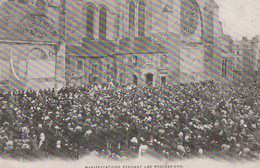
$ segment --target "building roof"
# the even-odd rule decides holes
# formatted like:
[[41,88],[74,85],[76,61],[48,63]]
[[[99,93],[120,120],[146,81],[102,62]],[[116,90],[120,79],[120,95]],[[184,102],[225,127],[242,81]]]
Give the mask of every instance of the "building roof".
[[162,12],[173,12],[173,10],[171,6],[167,4],[166,4],[163,9]]
[[117,53],[115,49],[116,44],[115,44],[111,41],[106,41],[108,40],[103,41],[97,40],[91,40],[83,39],[83,42],[81,46],[69,45],[67,45],[66,50],[66,55],[82,57],[90,57],[94,58],[112,56],[116,54],[116,55],[129,54],[133,53],[137,54],[146,53],[162,53],[166,51],[166,49],[162,46],[160,44],[154,43],[150,40],[145,38],[146,39],[140,38],[136,38],[134,43],[134,48],[129,44],[130,40],[128,39],[121,39],[119,47],[120,49]]
[[110,56],[114,54],[115,52],[115,44],[114,44],[110,41],[99,41],[93,40],[89,41],[85,39],[83,39],[83,42],[81,46],[69,45],[67,45],[66,50],[66,55],[76,56],[81,57],[101,57]]
[[36,6],[32,4],[24,4],[12,2],[8,1],[9,2],[3,2],[0,6],[0,39],[4,40],[8,40],[31,41],[59,41],[59,35],[56,33],[58,32],[52,20],[43,14],[40,9]]
[[136,38],[135,41],[135,51],[139,53],[155,52],[162,53],[160,52],[165,52],[166,50],[161,44],[153,42],[152,39],[145,37],[147,38]]
[[161,44],[153,42],[151,38],[147,37],[136,37],[132,42],[134,45],[133,47],[131,46],[131,40],[127,38],[123,39],[120,40],[120,44],[119,46],[120,50],[119,53],[161,53],[166,51],[166,50]]

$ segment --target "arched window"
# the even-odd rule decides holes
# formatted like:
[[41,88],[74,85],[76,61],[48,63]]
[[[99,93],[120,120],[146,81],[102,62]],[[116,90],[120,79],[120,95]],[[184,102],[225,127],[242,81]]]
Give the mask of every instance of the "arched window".
[[152,73],[149,73],[145,75],[146,79],[146,84],[150,86],[154,85],[153,84],[153,82],[154,78],[153,80],[154,76]]
[[94,35],[94,7],[92,5],[88,5],[90,6],[87,6],[86,13],[86,38],[89,39],[93,39]]
[[138,84],[138,78],[134,73],[133,78],[133,84],[136,85]]
[[161,84],[164,86],[166,83],[166,76],[162,76],[161,79]]
[[[180,19],[181,23],[180,24],[181,28],[181,32],[186,36],[188,36],[193,35],[196,31],[199,24],[200,18],[200,10],[199,5],[197,1],[198,0],[183,0],[181,1],[180,12]],[[209,18],[206,20],[210,20]]]
[[227,60],[222,60],[222,75],[223,77],[227,76]]
[[145,4],[144,0],[140,0],[138,6],[138,35],[140,36],[144,36],[145,34]]
[[135,4],[132,0],[129,4],[129,33],[132,34],[134,33],[135,29]]
[[106,39],[107,25],[107,9],[104,7],[102,7],[99,12],[99,38],[102,39]]

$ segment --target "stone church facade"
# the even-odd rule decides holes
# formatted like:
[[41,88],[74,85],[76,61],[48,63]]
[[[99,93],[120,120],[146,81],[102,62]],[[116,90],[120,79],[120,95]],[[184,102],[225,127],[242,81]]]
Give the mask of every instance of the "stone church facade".
[[[218,16],[218,6],[213,0],[162,0],[158,1],[152,0],[123,0],[117,1],[87,0],[82,0],[75,2],[66,2],[66,18],[70,18],[65,21],[67,30],[66,37],[69,46],[66,51],[68,55],[67,74],[68,81],[77,83],[76,79],[85,83],[100,81],[98,82],[104,82],[112,80],[116,81],[122,84],[132,83],[139,84],[160,85],[165,83],[170,84],[205,80],[209,80],[221,74],[221,61],[218,60],[219,56],[214,48],[215,39],[220,31]],[[77,8],[77,13],[73,12]]]
[[[7,22],[12,29],[7,28],[11,34],[6,37],[1,37],[3,46],[1,52],[1,64],[8,67],[0,69],[2,82],[7,80],[4,76],[10,76],[8,80],[17,82],[29,88],[36,86],[51,86],[58,87],[65,84],[83,84],[104,83],[112,81],[121,84],[160,85],[216,79],[221,75],[221,61],[215,44],[222,27],[218,17],[218,5],[212,0],[117,0],[112,1],[92,0],[77,0],[73,1],[63,0],[27,0],[23,1],[13,0],[0,5],[6,10],[1,15],[2,22]],[[39,31],[39,24],[32,24],[40,19],[44,31]],[[22,31],[19,35],[11,33]],[[15,12],[18,7],[22,12]],[[7,35],[5,31],[0,33]],[[43,60],[41,55],[45,55]],[[28,59],[34,57],[38,59]]]

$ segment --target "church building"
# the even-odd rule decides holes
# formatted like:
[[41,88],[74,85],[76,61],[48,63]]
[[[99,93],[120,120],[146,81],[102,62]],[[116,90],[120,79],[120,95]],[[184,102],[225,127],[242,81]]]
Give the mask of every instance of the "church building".
[[205,80],[210,80],[221,75],[221,62],[217,53],[214,48],[217,35],[220,31],[218,14],[219,6],[212,0],[202,0],[198,1],[194,0],[126,0],[106,1],[98,0],[83,0],[79,1],[67,1],[65,5],[66,13],[65,20],[67,49],[67,80],[73,83],[84,82],[82,83],[116,81],[122,84],[144,84],[153,85],[172,84]]
[[67,84],[90,84],[112,82],[120,84],[153,85],[175,84],[185,82],[194,82],[221,78],[222,68],[222,62],[215,44],[221,29],[218,13],[219,7],[213,0],[115,0],[111,1],[97,0],[9,0],[0,5],[1,9],[0,16],[1,23],[5,23],[0,29],[0,65],[0,82],[18,85],[28,88],[57,87]]

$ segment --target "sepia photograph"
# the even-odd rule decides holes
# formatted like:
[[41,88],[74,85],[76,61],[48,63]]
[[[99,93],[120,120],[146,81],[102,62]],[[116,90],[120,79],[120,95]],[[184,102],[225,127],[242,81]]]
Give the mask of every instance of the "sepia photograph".
[[0,0],[0,168],[172,168],[260,168],[260,162],[260,0]]

